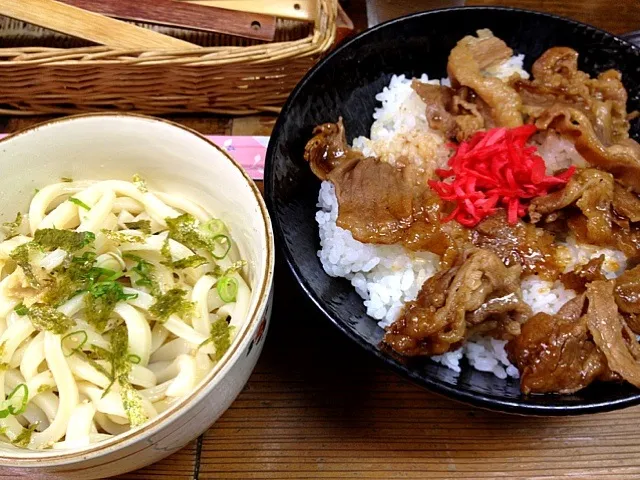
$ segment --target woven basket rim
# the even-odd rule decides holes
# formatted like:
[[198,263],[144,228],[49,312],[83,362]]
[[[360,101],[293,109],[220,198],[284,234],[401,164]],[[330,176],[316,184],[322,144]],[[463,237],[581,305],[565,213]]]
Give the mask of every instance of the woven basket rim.
[[135,50],[121,50],[102,46],[71,48],[34,47],[12,48],[0,48],[0,69],[4,66],[57,66],[79,64],[86,66],[110,64],[145,65],[175,65],[194,66],[203,65],[207,66],[240,63],[267,63],[275,59],[305,57],[325,52],[332,46],[336,35],[336,22],[338,6],[338,0],[320,0],[318,19],[314,25],[313,34],[302,39],[247,46],[226,46],[202,47],[196,50],[191,49],[170,51],[152,50],[147,51]]

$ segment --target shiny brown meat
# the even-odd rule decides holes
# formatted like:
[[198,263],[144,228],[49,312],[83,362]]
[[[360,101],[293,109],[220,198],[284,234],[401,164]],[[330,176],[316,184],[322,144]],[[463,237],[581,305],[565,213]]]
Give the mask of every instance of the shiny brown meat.
[[426,281],[416,300],[408,303],[399,319],[388,328],[383,341],[399,354],[410,356],[437,355],[457,348],[471,331],[481,331],[505,338],[511,338],[519,333],[521,322],[528,317],[531,309],[521,300],[520,283],[520,266],[515,266],[507,268],[495,254],[486,250],[475,249],[468,252],[459,265],[440,272]]
[[627,259],[627,264],[634,264],[640,261],[640,227],[636,226],[635,225],[629,228],[622,228],[614,225],[613,234],[613,238],[611,245],[615,248],[623,252]]
[[458,126],[455,116],[452,112],[453,104],[454,90],[445,86],[424,83],[414,79],[412,82],[412,88],[420,97],[426,105],[426,115],[430,128],[442,132],[446,138],[455,138],[458,130]]
[[510,360],[517,366],[521,376],[521,388],[524,393],[572,393],[585,387],[596,380],[609,381],[622,379],[638,387],[640,383],[640,345],[619,311],[614,296],[614,285],[613,281],[597,280],[588,284],[585,293],[568,302],[556,315],[538,314],[529,319],[522,327],[522,334],[508,342],[506,347]]
[[635,268],[627,270],[615,280],[615,299],[620,311],[630,314],[640,314],[640,266],[636,266]]
[[521,108],[522,104],[520,97],[514,89],[501,80],[484,74],[483,70],[492,63],[497,63],[509,58],[513,52],[503,41],[494,37],[489,30],[480,30],[477,37],[468,36],[459,41],[450,54],[447,66],[448,74],[455,89],[460,85],[468,87],[474,91],[488,106],[496,126],[515,127],[522,125],[523,121]]
[[330,172],[342,163],[354,158],[362,157],[361,153],[353,151],[347,144],[344,128],[341,117],[337,123],[325,123],[314,128],[313,133],[313,138],[309,141],[305,147],[304,158],[310,165],[312,171],[320,180],[326,180]]
[[554,280],[564,268],[558,263],[557,248],[554,236],[546,231],[531,224],[520,221],[513,226],[508,223],[505,212],[502,208],[495,214],[480,222],[473,230],[472,241],[475,246],[492,251],[501,259],[506,266],[521,265],[523,270],[523,274],[537,274],[548,280]]
[[465,236],[464,230],[458,225],[452,223],[443,226],[440,221],[441,215],[441,204],[439,199],[415,171],[414,166],[396,167],[373,158],[353,158],[332,171],[327,177],[334,185],[339,205],[338,226],[349,230],[356,240],[367,243],[386,244],[401,244],[413,250],[427,250],[445,257],[445,263],[456,257],[454,235]]
[[583,293],[586,289],[586,284],[599,280],[607,280],[602,270],[605,259],[605,255],[604,254],[596,258],[591,259],[587,264],[578,266],[572,271],[564,273],[560,276],[560,280],[567,289],[573,290],[579,293]]
[[490,67],[498,65],[510,59],[513,54],[513,50],[502,40],[494,36],[491,30],[487,29],[481,29],[476,32],[477,37],[469,36],[465,37],[459,42],[465,45],[469,50],[481,70],[485,70]]
[[[627,258],[628,263],[634,263],[640,261],[640,227],[635,224],[630,224],[624,219],[615,218],[612,227],[612,235],[610,241],[603,245],[622,251]],[[560,223],[566,226],[565,231],[571,232],[578,243],[590,243],[587,228],[587,218],[580,214],[568,214],[566,219]]]
[[575,50],[565,47],[555,47],[546,51],[534,64],[532,68],[533,80],[515,79],[510,83],[521,96],[523,103],[523,110],[529,117],[538,118],[545,110],[554,106],[562,106],[571,107],[582,112],[593,126],[598,137],[606,146],[627,139],[629,126],[626,109],[627,93],[621,81],[620,73],[612,69],[600,74],[597,78],[590,78],[588,74],[578,70],[578,54]]
[[606,71],[593,78],[578,69],[578,52],[564,46],[548,49],[534,64],[532,70],[533,80],[513,79],[510,84],[520,95],[523,105],[522,110],[530,122],[535,124],[540,130],[552,129],[573,139],[577,150],[588,162],[611,173],[624,185],[640,193],[640,145],[629,137],[629,116],[626,111],[627,93],[621,80],[621,74],[615,70]]
[[543,131],[550,128],[568,136],[574,141],[577,151],[592,165],[610,172],[618,182],[640,194],[640,144],[633,140],[628,138],[611,145],[606,144],[597,136],[593,126],[588,117],[578,109],[557,104],[543,112],[535,121],[536,126]]
[[569,394],[584,388],[596,380],[607,380],[612,377],[607,365],[605,356],[596,347],[591,339],[586,320],[582,315],[585,300],[582,296],[568,302],[555,316],[540,312],[529,319],[522,327],[522,333],[507,343],[506,349],[510,360],[519,369],[521,381],[521,389],[523,393],[554,393]]
[[620,184],[616,183],[614,189],[613,204],[613,208],[616,214],[627,219],[632,222],[640,222],[640,197],[636,194],[621,186]]
[[413,80],[412,85],[413,90],[418,94],[426,105],[426,115],[430,128],[440,132],[447,138],[452,140],[463,141],[467,139],[479,130],[491,128],[495,125],[488,105],[472,91],[466,87],[462,87],[455,90],[446,86],[429,84]]
[[613,200],[614,188],[614,180],[611,174],[593,168],[579,170],[575,173],[564,188],[545,196],[534,198],[529,207],[529,215],[532,222],[537,223],[546,216],[574,204],[579,208],[587,219],[587,238],[590,243],[603,245],[611,240],[611,204]]
[[610,281],[596,281],[588,285],[586,295],[588,302],[588,308],[585,316],[587,325],[596,346],[606,357],[609,369],[636,387],[640,387],[640,346],[635,335],[629,328],[619,311],[614,296],[614,284]]
[[314,130],[315,135],[305,148],[305,158],[318,178],[331,181],[334,185],[339,207],[337,225],[350,231],[355,239],[365,243],[388,244],[401,244],[413,250],[427,250],[442,256],[440,265],[449,267],[458,255],[458,246],[467,242],[468,231],[455,222],[444,225],[440,223],[442,205],[440,199],[430,190],[421,167],[409,162],[397,161],[398,167],[371,157],[366,159],[361,153],[347,146],[343,127],[340,120],[337,124],[323,124]]

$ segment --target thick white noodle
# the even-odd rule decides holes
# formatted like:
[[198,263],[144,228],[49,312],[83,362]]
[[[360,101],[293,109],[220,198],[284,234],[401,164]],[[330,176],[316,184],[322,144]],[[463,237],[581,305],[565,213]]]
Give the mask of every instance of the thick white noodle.
[[[170,407],[178,399],[190,393],[215,365],[215,345],[209,340],[212,322],[230,317],[233,335],[237,334],[247,315],[250,288],[239,273],[232,274],[238,283],[237,298],[226,304],[215,289],[219,279],[212,272],[224,271],[242,257],[234,241],[225,259],[216,259],[205,249],[192,249],[170,237],[166,219],[188,214],[203,223],[215,218],[211,213],[179,194],[144,191],[130,181],[108,180],[60,182],[42,188],[34,195],[16,236],[0,242],[0,401],[15,391],[20,404],[26,391],[23,410],[0,419],[0,451],[20,448],[11,444],[29,427],[35,430],[27,437],[29,449],[60,449],[80,448],[109,439],[130,430],[130,418],[123,401],[126,392],[133,386],[146,417],[153,418]],[[61,334],[31,321],[30,314],[14,310],[22,303],[28,311],[32,304],[41,301],[44,286],[33,288],[27,275],[11,256],[16,248],[31,241],[36,231],[45,228],[65,229],[95,234],[95,241],[83,251],[95,251],[95,267],[121,275],[125,281],[122,290],[129,298],[117,302],[105,327],[92,322],[87,308],[90,292],[77,293],[56,307],[73,325]],[[29,260],[38,279],[64,271],[72,262],[72,256],[82,254],[58,248],[51,251],[29,250]],[[149,313],[160,295],[172,289],[186,290],[186,300],[193,302],[192,315],[172,314],[162,322]],[[127,358],[109,359],[98,352],[110,352],[113,328],[124,324],[127,332]],[[208,263],[195,268],[174,269],[164,256],[167,243],[172,263],[194,255],[204,256]],[[134,269],[138,263],[137,256],[149,264],[155,286],[137,282],[143,279]],[[128,375],[115,380],[110,373],[116,362],[125,363]],[[143,233],[131,223],[147,221],[153,234]],[[104,230],[118,231],[114,236]]]
[[127,328],[128,334],[129,352],[139,356],[141,365],[147,365],[151,351],[151,331],[149,323],[142,313],[126,303],[122,302],[115,306],[115,311],[125,322]]
[[53,375],[57,387],[59,399],[58,409],[55,417],[50,426],[42,432],[37,432],[32,435],[31,443],[34,448],[44,447],[58,441],[64,436],[71,414],[78,403],[78,390],[75,380],[63,353],[61,345],[61,337],[50,332],[45,332],[45,356],[47,363],[49,369]]

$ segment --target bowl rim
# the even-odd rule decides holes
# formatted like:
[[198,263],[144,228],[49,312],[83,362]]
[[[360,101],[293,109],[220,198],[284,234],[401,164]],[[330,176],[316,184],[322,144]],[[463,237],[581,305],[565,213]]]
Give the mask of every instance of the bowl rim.
[[563,22],[568,25],[578,26],[594,32],[598,32],[619,42],[640,58],[640,48],[633,44],[611,33],[588,24],[558,15],[532,10],[509,7],[491,6],[460,6],[413,13],[381,23],[365,30],[345,41],[308,71],[296,86],[287,99],[275,124],[267,151],[264,178],[265,199],[271,214],[279,250],[283,253],[287,263],[299,286],[308,298],[335,327],[363,349],[383,363],[395,373],[432,392],[484,409],[519,415],[548,416],[578,415],[611,411],[640,404],[640,392],[616,399],[585,404],[565,405],[532,404],[524,397],[520,400],[507,400],[498,395],[478,392],[464,391],[436,378],[429,378],[397,361],[360,337],[324,307],[322,299],[316,296],[302,271],[294,260],[293,254],[284,240],[284,232],[280,217],[277,213],[275,195],[272,185],[275,180],[273,165],[275,161],[277,140],[284,125],[289,111],[301,92],[315,75],[335,58],[368,36],[395,25],[418,18],[434,16],[443,13],[475,10],[508,12],[547,18]]
[[[0,452],[0,467],[10,467],[30,469],[36,469],[64,466],[102,457],[131,446],[158,432],[181,411],[194,406],[205,396],[210,394],[220,380],[237,362],[254,335],[264,316],[272,293],[275,262],[275,250],[274,235],[269,213],[262,195],[254,182],[238,162],[227,152],[196,130],[166,119],[136,113],[114,112],[99,112],[73,115],[48,120],[7,135],[0,139],[0,145],[17,137],[31,134],[38,130],[60,123],[72,123],[79,120],[97,118],[123,118],[164,124],[170,127],[179,129],[205,142],[223,155],[238,171],[248,185],[259,207],[259,214],[264,224],[265,237],[265,269],[261,271],[262,281],[258,287],[259,291],[258,301],[253,311],[248,316],[247,326],[238,338],[236,338],[225,355],[190,394],[183,396],[167,409],[138,428],[130,430],[107,440],[76,449],[60,450],[24,451],[21,456],[15,456]],[[121,458],[129,457],[143,451],[145,445]]]

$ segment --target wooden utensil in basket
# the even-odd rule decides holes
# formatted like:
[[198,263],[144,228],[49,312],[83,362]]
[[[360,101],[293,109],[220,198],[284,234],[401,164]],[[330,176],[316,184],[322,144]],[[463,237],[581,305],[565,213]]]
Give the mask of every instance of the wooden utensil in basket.
[[314,22],[318,13],[317,9],[319,4],[314,0],[270,0],[266,1],[262,0],[174,0],[186,3],[216,7],[238,11],[266,14],[282,18],[288,18],[311,22]]
[[[276,41],[270,43],[230,36],[180,29],[179,33],[187,42],[215,41],[212,46],[194,50],[170,51],[163,49],[148,49],[142,52],[99,46],[85,46],[74,48],[58,48],[71,43],[69,38],[49,31],[30,27],[29,34],[34,43],[18,47],[1,48],[5,45],[15,45],[20,38],[19,22],[0,19],[0,23],[9,26],[8,35],[0,31],[0,115],[23,115],[109,111],[126,111],[153,114],[204,112],[238,115],[260,112],[277,112],[303,74],[334,45],[336,31],[337,0],[318,0],[318,14],[314,24],[287,19],[277,19]],[[294,24],[291,28],[281,29],[280,24]],[[151,27],[165,31],[170,27]]]
[[275,33],[275,17],[270,15],[233,11],[227,9],[198,5],[171,0],[57,0],[66,4],[111,17],[170,26],[207,31],[239,36],[266,41],[273,41]]
[[151,49],[180,50],[198,48],[196,45],[100,15],[51,0],[19,0],[15,1],[0,1],[0,14],[82,38],[96,43],[115,48],[136,49],[142,50]]

